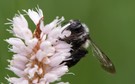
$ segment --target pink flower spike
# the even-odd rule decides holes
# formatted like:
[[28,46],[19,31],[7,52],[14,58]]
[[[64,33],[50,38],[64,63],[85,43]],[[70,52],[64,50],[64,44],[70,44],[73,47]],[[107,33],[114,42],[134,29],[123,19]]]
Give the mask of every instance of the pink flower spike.
[[[26,14],[19,14],[14,17],[13,16],[13,20],[10,20],[11,26],[12,24],[11,32],[13,32],[14,37],[12,37],[8,39],[6,39],[6,42],[10,44],[12,46],[8,49],[14,54],[9,62],[10,63],[8,69],[17,75],[19,77],[13,77],[5,78],[8,80],[9,84],[48,84],[52,83],[56,81],[60,81],[61,77],[69,71],[68,68],[69,68],[64,62],[69,59],[71,55],[72,45],[68,43],[65,41],[60,40],[60,38],[65,38],[71,35],[71,32],[69,31],[64,30],[67,26],[67,24],[64,26],[61,25],[64,20],[64,17],[60,18],[56,17],[52,22],[46,25],[44,25],[43,18],[44,17],[43,14],[42,10],[39,8],[37,8],[36,11],[29,9],[27,10],[29,11],[24,10]],[[29,29],[27,20],[25,19],[24,15],[28,15],[30,19],[34,22],[36,30],[32,33],[33,32]],[[58,84],[65,84],[62,82]],[[64,83],[67,84],[69,83]]]

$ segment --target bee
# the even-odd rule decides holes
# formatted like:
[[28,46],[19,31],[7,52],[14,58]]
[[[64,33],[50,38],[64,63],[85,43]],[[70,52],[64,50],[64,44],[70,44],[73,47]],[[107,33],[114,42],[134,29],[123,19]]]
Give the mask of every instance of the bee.
[[93,52],[93,55],[98,59],[100,63],[102,68],[106,71],[110,73],[115,73],[116,71],[113,63],[112,62],[102,50],[94,43],[89,34],[89,30],[87,26],[79,21],[80,20],[70,20],[68,24],[70,24],[64,29],[67,30],[71,31],[71,35],[62,39],[59,39],[66,42],[70,44],[72,44],[72,50],[69,52],[71,52],[71,56],[69,58],[71,59],[64,61],[65,65],[68,65],[66,66],[71,67],[75,65],[84,57],[85,57],[86,54],[88,54],[88,50],[87,49],[90,45]]

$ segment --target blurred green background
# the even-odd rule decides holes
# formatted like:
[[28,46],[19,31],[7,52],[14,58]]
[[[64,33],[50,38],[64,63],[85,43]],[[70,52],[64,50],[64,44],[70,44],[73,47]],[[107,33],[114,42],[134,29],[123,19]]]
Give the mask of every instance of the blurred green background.
[[[108,56],[114,63],[116,67],[117,73],[113,75],[106,72],[101,68],[97,60],[92,55],[90,48],[89,49],[89,54],[84,58],[75,66],[71,68],[70,67],[70,72],[73,72],[77,75],[66,75],[61,79],[64,81],[68,81],[72,84],[135,84],[135,0],[1,0],[0,3],[0,82],[3,82],[4,84],[8,84],[5,79],[4,77],[8,77],[7,76],[8,73],[11,77],[15,75],[11,72],[5,69],[6,68],[8,63],[6,59],[11,59],[12,55],[12,53],[8,51],[8,44],[3,40],[13,36],[8,32],[5,30],[10,28],[6,25],[3,24],[9,21],[5,20],[8,18],[12,18],[17,11],[21,11],[23,9],[31,9],[37,7],[38,4],[41,9],[42,9],[44,13],[45,23],[49,23],[51,21],[57,16],[64,16],[67,21],[71,19],[80,19],[80,20],[88,25],[90,29],[91,36],[98,45]],[[34,30],[34,26],[30,26],[33,28]]]

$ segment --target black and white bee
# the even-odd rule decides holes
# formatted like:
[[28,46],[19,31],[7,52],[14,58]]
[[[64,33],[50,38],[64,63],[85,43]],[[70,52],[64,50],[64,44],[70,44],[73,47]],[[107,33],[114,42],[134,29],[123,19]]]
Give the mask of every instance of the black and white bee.
[[81,59],[81,58],[85,57],[85,56],[88,52],[87,48],[90,46],[91,46],[93,53],[94,57],[95,55],[96,57],[99,61],[100,62],[103,69],[110,73],[115,73],[115,71],[116,73],[115,68],[113,64],[109,58],[105,54],[102,50],[98,48],[96,44],[94,43],[89,35],[89,30],[87,26],[79,21],[80,20],[70,20],[68,24],[70,24],[64,29],[71,31],[71,35],[69,37],[65,37],[65,38],[60,40],[64,41],[68,42],[66,43],[72,44],[72,50],[70,51],[71,53],[70,59],[66,61],[63,62],[69,67],[71,67],[78,63]]

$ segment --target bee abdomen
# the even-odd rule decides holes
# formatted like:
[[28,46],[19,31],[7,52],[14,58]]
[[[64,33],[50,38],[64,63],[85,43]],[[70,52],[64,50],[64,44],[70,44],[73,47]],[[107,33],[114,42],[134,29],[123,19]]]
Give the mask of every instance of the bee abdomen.
[[83,48],[79,48],[79,49],[73,52],[70,57],[72,59],[65,61],[65,62],[68,67],[71,67],[78,63],[82,57],[83,57],[89,52],[87,50]]

